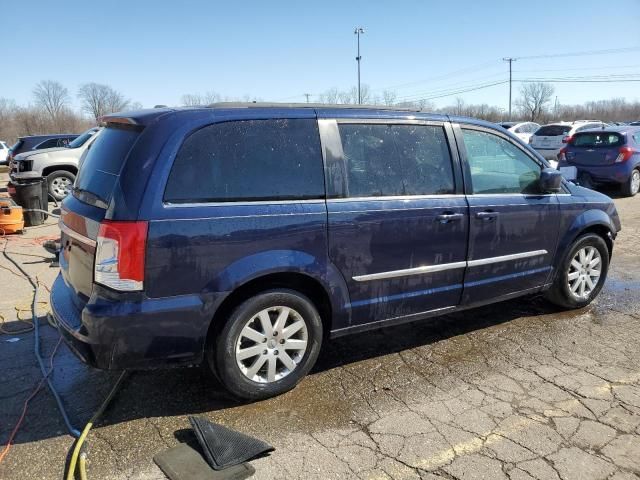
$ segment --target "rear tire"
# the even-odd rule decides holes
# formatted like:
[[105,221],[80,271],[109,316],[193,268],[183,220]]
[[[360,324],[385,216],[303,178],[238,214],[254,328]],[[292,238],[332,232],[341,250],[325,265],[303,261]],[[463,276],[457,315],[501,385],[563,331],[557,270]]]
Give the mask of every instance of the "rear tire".
[[635,196],[640,190],[640,169],[634,169],[631,174],[629,179],[626,183],[621,186],[622,194],[626,196]]
[[591,303],[603,287],[607,275],[609,263],[609,253],[607,245],[602,237],[593,233],[588,233],[577,238],[561,263],[556,274],[553,285],[545,294],[547,300],[561,307],[569,309],[575,309],[584,307]]
[[264,292],[248,299],[235,308],[219,332],[211,341],[207,357],[209,366],[225,388],[236,397],[253,401],[275,396],[294,388],[310,370],[317,360],[323,337],[323,330],[321,318],[313,303],[301,293],[286,289],[278,289]]
[[47,175],[48,190],[49,194],[57,201],[63,200],[71,191],[71,189],[75,180],[75,175],[70,172],[62,170],[55,171]]

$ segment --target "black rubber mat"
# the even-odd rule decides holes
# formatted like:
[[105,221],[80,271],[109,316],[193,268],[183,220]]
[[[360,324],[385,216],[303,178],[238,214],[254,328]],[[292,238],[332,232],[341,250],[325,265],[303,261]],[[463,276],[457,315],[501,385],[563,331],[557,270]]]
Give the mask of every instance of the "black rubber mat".
[[244,480],[255,474],[255,469],[250,465],[246,463],[232,466],[223,470],[213,470],[206,461],[201,454],[186,443],[182,444],[164,451],[154,456],[154,461],[170,480]]
[[210,466],[215,470],[219,470],[265,456],[274,450],[272,446],[262,441],[211,422],[201,417],[190,416],[189,419],[197,439]]

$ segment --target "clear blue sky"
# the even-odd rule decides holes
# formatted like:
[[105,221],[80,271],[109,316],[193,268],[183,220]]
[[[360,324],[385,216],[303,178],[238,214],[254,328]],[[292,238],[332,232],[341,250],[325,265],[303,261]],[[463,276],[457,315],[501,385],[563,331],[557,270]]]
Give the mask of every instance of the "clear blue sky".
[[[619,0],[607,3],[583,0],[548,1],[393,1],[275,1],[104,0],[99,2],[3,0],[2,16],[6,21],[0,42],[0,56],[4,61],[0,83],[0,96],[22,103],[30,102],[33,85],[44,78],[62,82],[75,96],[79,84],[91,81],[108,84],[145,106],[179,103],[181,95],[212,90],[235,98],[247,94],[266,100],[304,101],[303,92],[317,94],[333,86],[344,90],[355,84],[356,74],[354,26],[361,25],[367,30],[362,39],[362,78],[375,92],[391,86],[403,98],[429,97],[443,90],[507,80],[507,67],[501,57],[528,56],[640,46],[640,0]],[[640,74],[640,49],[604,55],[520,60],[514,63],[514,77],[553,77]],[[564,104],[619,97],[640,101],[640,82],[630,83],[554,84],[559,101]],[[467,102],[507,106],[507,84],[458,95]],[[435,100],[437,107],[454,103],[455,96]],[[437,79],[432,79],[461,69],[465,71]]]

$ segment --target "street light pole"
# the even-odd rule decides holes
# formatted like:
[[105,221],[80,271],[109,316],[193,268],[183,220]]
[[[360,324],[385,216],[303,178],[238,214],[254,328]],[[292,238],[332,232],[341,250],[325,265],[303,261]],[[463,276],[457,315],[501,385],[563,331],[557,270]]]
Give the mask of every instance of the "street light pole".
[[353,33],[357,35],[357,55],[356,59],[357,63],[358,87],[358,104],[362,104],[361,91],[361,81],[360,64],[361,60],[360,49],[360,34],[364,34],[364,29],[361,27],[356,27]]
[[512,63],[518,59],[510,57],[506,57],[502,60],[509,63],[509,121],[513,120],[512,119]]

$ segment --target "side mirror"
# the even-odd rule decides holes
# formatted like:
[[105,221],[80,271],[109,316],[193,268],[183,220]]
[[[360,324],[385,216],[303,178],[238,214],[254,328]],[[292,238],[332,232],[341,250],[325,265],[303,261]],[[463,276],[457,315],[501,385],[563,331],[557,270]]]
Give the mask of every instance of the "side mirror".
[[540,176],[539,185],[541,192],[546,193],[556,193],[561,192],[562,179],[563,179],[562,173],[558,170],[551,168],[547,167],[542,170]]

